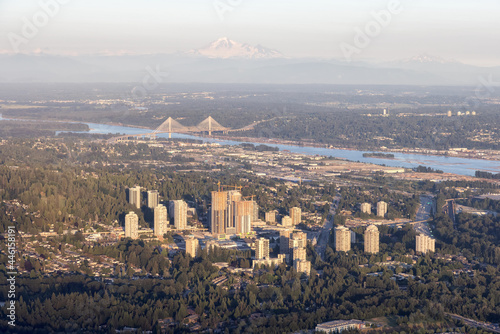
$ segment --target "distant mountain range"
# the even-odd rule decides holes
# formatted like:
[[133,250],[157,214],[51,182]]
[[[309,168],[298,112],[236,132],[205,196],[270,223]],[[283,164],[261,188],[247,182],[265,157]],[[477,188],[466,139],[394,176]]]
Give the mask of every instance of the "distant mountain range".
[[285,57],[280,52],[264,47],[260,45],[254,46],[244,43],[236,42],[225,37],[223,37],[211,43],[203,48],[189,51],[187,54],[203,56],[210,58],[219,58],[223,59],[234,58],[258,59],[281,58]]
[[398,85],[477,85],[481,77],[487,78],[492,75],[496,78],[500,77],[500,67],[479,67],[442,59],[428,55],[423,55],[409,59],[382,63],[360,62],[348,62],[334,59],[288,58],[279,52],[259,45],[255,46],[233,41],[227,38],[221,38],[202,48],[174,54],[132,55],[103,55],[61,56],[45,54],[18,54],[14,55],[0,54],[0,82],[142,82],[152,70],[169,74],[161,78],[161,82],[241,83],[264,84],[373,84]]

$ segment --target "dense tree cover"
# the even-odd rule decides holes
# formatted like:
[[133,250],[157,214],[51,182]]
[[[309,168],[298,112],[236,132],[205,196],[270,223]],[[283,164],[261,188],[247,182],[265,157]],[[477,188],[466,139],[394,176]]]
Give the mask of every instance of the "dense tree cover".
[[419,166],[413,169],[414,171],[424,173],[443,173],[443,171],[441,170],[436,170],[430,167],[426,167],[426,166],[419,165]]
[[88,131],[89,129],[88,125],[75,123],[51,122],[38,122],[16,121],[0,121],[0,138],[41,138],[50,136],[54,136],[56,131]]
[[[77,121],[136,125],[154,129],[170,116],[187,126],[196,125],[209,116],[213,117],[224,126],[237,129],[245,127],[257,122],[254,128],[244,132],[234,132],[229,135],[310,141],[344,147],[370,149],[399,147],[441,149],[460,147],[483,149],[498,149],[500,144],[498,130],[499,123],[495,105],[485,103],[477,106],[477,116],[449,117],[443,116],[450,108],[456,111],[457,107],[464,112],[471,107],[467,103],[467,94],[473,94],[467,89],[457,88],[453,94],[449,91],[431,94],[416,87],[406,87],[406,92],[400,91],[401,87],[373,87],[367,88],[370,93],[362,92],[353,87],[333,86],[255,86],[239,85],[235,86],[215,85],[207,92],[206,87],[194,85],[159,85],[143,102],[148,111],[138,110],[122,101],[111,105],[95,105],[84,102],[59,103],[49,102],[33,104],[36,95],[46,102],[48,96],[60,95],[65,90],[69,96],[93,96],[88,99],[101,99],[106,96],[111,99],[120,99],[134,88],[124,84],[102,86],[97,94],[87,87],[75,90],[76,86],[59,88],[58,92],[37,88],[29,99],[24,96],[16,98],[29,107],[14,110],[6,109],[3,114],[13,117],[24,117],[34,119],[71,119]],[[398,106],[391,109],[390,117],[378,117],[382,109],[394,104]],[[17,92],[11,92],[11,87],[7,87],[2,91],[3,95],[17,96]],[[408,94],[408,91],[420,91],[416,94]],[[441,116],[426,116],[437,113]],[[206,94],[214,98],[207,99]]]
[[376,204],[380,201],[385,201],[388,205],[387,219],[402,218],[409,218],[414,219],[420,201],[418,195],[408,196],[402,195],[400,192],[390,191],[393,190],[386,187],[376,187],[372,188],[368,191],[365,187],[342,187],[340,193],[341,197],[338,208],[340,210],[348,210],[354,212],[354,216],[364,218],[370,217],[370,215],[360,212],[360,207],[361,203],[371,203],[373,208],[371,217],[375,217],[376,213]]
[[490,179],[500,179],[500,173],[496,173],[496,174],[488,172],[482,171],[476,171],[475,174],[476,177]]
[[414,148],[447,149],[455,147],[463,147],[481,149],[496,149],[500,147],[497,140],[482,141],[474,140],[481,130],[486,130],[496,134],[494,129],[498,124],[498,120],[491,115],[465,118],[453,117],[394,117],[367,117],[355,112],[334,112],[330,113],[307,113],[285,118],[278,118],[271,121],[258,124],[255,129],[244,133],[244,135],[271,138],[280,138],[298,141],[308,139],[320,143],[343,147],[370,149],[376,149],[382,146],[391,148],[403,147]]
[[500,265],[500,217],[486,216],[475,216],[463,213],[456,214],[456,223],[452,222],[448,216],[442,215],[437,215],[433,222],[437,238],[443,242],[441,246],[443,251],[454,254],[461,253],[469,259],[496,265]]
[[[82,275],[30,278],[19,278],[17,282],[19,298],[18,325],[20,332],[74,331],[78,329],[104,333],[127,326],[158,332],[157,320],[171,317],[179,323],[169,332],[188,332],[182,323],[190,309],[200,316],[202,328],[226,328],[233,333],[281,333],[313,328],[318,323],[335,319],[367,319],[397,314],[401,326],[429,327],[444,320],[446,311],[486,321],[498,321],[500,317],[500,274],[493,266],[477,270],[474,278],[464,274],[456,276],[451,273],[458,266],[426,255],[416,262],[410,273],[418,277],[401,283],[392,280],[392,271],[383,268],[358,266],[373,261],[365,257],[333,252],[330,248],[324,262],[315,254],[311,254],[315,264],[310,279],[302,279],[295,271],[282,266],[275,269],[258,269],[253,277],[242,274],[239,279],[246,282],[241,289],[226,289],[210,282],[223,274],[210,264],[214,261],[248,257],[245,253],[202,253],[197,260],[183,254],[175,255],[170,265],[166,262],[159,267],[164,277],[152,278],[127,279],[127,273],[107,284]],[[124,258],[137,253],[141,265],[153,261],[143,254],[148,248],[140,242],[124,241],[116,247],[122,249]],[[3,314],[0,326],[7,331]],[[378,271],[383,273],[378,276],[366,275]],[[0,268],[0,277],[5,274],[4,268]],[[318,276],[316,270],[322,271]]]
[[457,203],[463,205],[472,207],[478,209],[482,210],[486,210],[500,212],[500,200],[496,200],[488,198],[487,197],[483,199],[481,198],[476,198],[470,197],[466,199],[461,199],[457,200]]

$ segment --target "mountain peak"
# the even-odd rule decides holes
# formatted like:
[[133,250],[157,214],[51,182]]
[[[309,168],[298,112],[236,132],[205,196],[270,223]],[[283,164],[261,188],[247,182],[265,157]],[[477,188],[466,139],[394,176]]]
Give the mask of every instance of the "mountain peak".
[[443,58],[436,56],[430,55],[425,53],[420,55],[419,55],[403,61],[403,62],[410,63],[423,63],[421,64],[428,63],[435,63],[440,64],[453,63],[457,61],[453,60],[447,60]]
[[268,59],[266,58],[283,58],[283,56],[280,52],[264,47],[260,45],[254,46],[244,43],[240,43],[232,40],[227,37],[222,37],[212,42],[203,48],[189,51],[189,54],[204,56],[210,58],[220,58],[224,59],[231,58]]

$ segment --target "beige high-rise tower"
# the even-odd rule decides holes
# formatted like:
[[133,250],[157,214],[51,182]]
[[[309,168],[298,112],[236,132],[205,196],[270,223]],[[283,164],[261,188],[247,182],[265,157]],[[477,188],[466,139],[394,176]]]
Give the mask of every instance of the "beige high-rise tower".
[[292,220],[292,225],[295,226],[301,223],[301,218],[302,212],[300,208],[296,207],[292,207],[290,210],[290,217]]
[[235,203],[235,214],[236,234],[246,234],[251,232],[251,226],[253,211],[253,201],[240,201]]
[[352,249],[351,248],[351,231],[347,228],[343,226],[339,226],[335,228],[335,245],[336,251],[342,251],[347,252]]
[[188,207],[186,202],[182,200],[175,200],[170,202],[170,213],[174,220],[174,225],[177,230],[185,230],[187,227],[187,209]]
[[380,234],[378,228],[374,225],[369,225],[365,232],[364,239],[364,249],[366,253],[370,253],[374,254],[379,252],[379,236]]
[[141,204],[141,188],[140,186],[136,186],[132,188],[127,189],[129,190],[129,203],[133,205],[138,209],[140,208]]
[[275,223],[276,221],[276,211],[274,210],[265,213],[265,221],[269,223]]
[[416,238],[416,251],[421,253],[434,252],[435,250],[435,239],[433,239],[427,236],[423,235],[417,235]]
[[132,211],[130,211],[125,217],[125,237],[128,238],[137,239],[138,237],[138,217],[136,213]]
[[212,199],[211,212],[210,229],[213,234],[237,234],[236,219],[236,203],[241,201],[242,196],[239,191],[234,190],[232,191],[214,191],[210,194]]
[[189,237],[185,239],[186,247],[186,253],[191,255],[193,258],[197,256],[199,254],[197,254],[199,246],[199,240],[193,237]]
[[388,210],[388,206],[386,202],[382,201],[381,201],[377,203],[377,216],[381,217],[385,217],[385,213],[386,214]]
[[221,191],[213,191],[211,194],[211,214],[210,229],[211,233],[216,234],[225,234],[226,230],[227,214],[227,192]]
[[154,235],[158,237],[163,237],[164,234],[167,233],[168,229],[168,225],[167,208],[163,205],[158,205],[154,210]]
[[148,207],[152,209],[154,209],[158,206],[159,202],[159,192],[155,190],[150,190],[147,192],[148,196]]
[[364,213],[371,214],[371,204],[369,203],[362,203],[361,206],[361,212]]

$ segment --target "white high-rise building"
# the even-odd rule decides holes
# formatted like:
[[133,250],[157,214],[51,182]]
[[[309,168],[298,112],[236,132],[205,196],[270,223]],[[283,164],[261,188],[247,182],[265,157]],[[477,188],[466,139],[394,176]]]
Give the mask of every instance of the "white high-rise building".
[[167,233],[168,229],[168,225],[167,208],[163,205],[158,205],[154,210],[154,235],[159,237],[163,237],[164,234]]
[[158,206],[159,202],[159,192],[155,190],[150,190],[147,192],[148,196],[148,207],[152,209],[154,209]]
[[177,230],[183,230],[187,228],[187,209],[188,207],[186,202],[182,200],[173,200],[175,201],[170,201],[170,212],[171,216],[174,220],[174,225]]
[[342,251],[347,252],[352,249],[351,248],[351,231],[347,228],[343,226],[339,226],[335,228],[335,245],[336,251]]
[[371,214],[371,204],[369,203],[362,203],[361,206],[361,212],[364,213]]
[[379,236],[380,234],[378,228],[374,225],[369,225],[365,232],[364,239],[364,249],[366,253],[370,253],[374,254],[379,252]]
[[138,221],[139,221],[138,217],[136,213],[132,211],[130,211],[125,217],[125,237],[128,238],[137,239],[138,237]]
[[429,237],[424,235],[417,235],[416,238],[416,251],[421,253],[434,252],[435,252],[435,239]]
[[259,238],[258,240],[257,238],[255,245],[256,245],[255,258],[258,260],[269,258],[269,240],[264,238]]
[[129,203],[133,205],[138,209],[140,209],[141,205],[141,188],[140,186],[136,186],[132,188],[129,188]]
[[381,201],[377,203],[377,216],[381,217],[385,217],[385,213],[386,214],[388,210],[388,206],[386,202],[382,201]]

